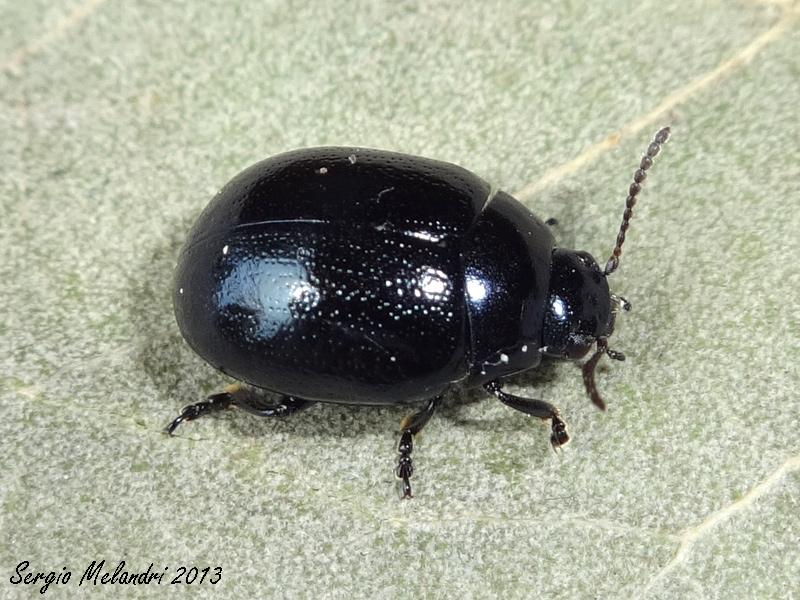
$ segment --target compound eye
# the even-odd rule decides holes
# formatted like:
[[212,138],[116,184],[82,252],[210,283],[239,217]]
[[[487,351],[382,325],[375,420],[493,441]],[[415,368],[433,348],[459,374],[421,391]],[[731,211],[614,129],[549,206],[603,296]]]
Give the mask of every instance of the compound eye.
[[599,270],[599,266],[598,266],[596,261],[591,254],[585,251],[576,251],[575,254],[585,268],[586,267],[592,270]]

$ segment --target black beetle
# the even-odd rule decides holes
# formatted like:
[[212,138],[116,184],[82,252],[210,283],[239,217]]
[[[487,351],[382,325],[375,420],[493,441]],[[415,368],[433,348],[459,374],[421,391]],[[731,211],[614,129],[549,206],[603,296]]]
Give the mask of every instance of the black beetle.
[[[199,403],[187,406],[167,428],[170,435],[179,424],[233,405],[265,418],[289,415],[318,402],[366,405],[421,405],[421,409],[402,420],[397,476],[402,480],[403,496],[411,498],[412,438],[429,421],[447,390],[455,385],[482,386],[507,406],[551,422],[551,443],[555,450],[570,440],[557,407],[541,400],[519,397],[502,391],[504,377],[538,366],[543,355],[567,359],[583,358],[596,343],[596,350],[583,367],[584,386],[595,405],[606,408],[594,384],[594,369],[603,354],[624,361],[624,355],[607,348],[618,311],[631,305],[608,291],[607,276],[615,272],[639,188],[661,147],[669,138],[669,128],[662,128],[651,142],[634,176],[614,251],[602,270],[589,253],[558,249],[547,226],[507,193],[490,189],[490,185],[464,168],[431,159],[369,149],[331,147],[296,150],[262,161],[241,172],[219,192],[194,225],[178,259],[173,305],[180,330],[192,349],[218,370],[257,389],[235,384]],[[257,390],[281,393],[280,403],[266,405]]]

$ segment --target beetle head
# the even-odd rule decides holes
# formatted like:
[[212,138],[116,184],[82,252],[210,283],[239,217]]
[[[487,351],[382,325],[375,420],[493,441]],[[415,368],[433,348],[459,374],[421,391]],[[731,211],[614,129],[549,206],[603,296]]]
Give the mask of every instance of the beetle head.
[[563,358],[576,359],[585,357],[596,343],[596,350],[583,367],[584,384],[592,402],[601,409],[605,410],[605,404],[596,388],[594,377],[594,371],[603,353],[615,360],[625,360],[624,355],[609,348],[607,340],[613,333],[616,315],[620,309],[630,310],[630,304],[625,300],[610,293],[606,278],[618,268],[621,250],[641,185],[662,145],[669,139],[670,129],[666,127],[658,131],[641,160],[629,190],[625,209],[614,249],[604,268],[600,268],[592,256],[585,252],[555,249],[552,254],[550,288],[543,329],[541,352],[547,355]]
[[584,366],[584,382],[590,398],[599,408],[604,409],[605,405],[594,384],[594,370],[603,353],[614,359],[624,361],[624,355],[608,348],[607,340],[613,333],[616,316],[621,308],[630,309],[630,303],[610,293],[606,275],[591,255],[585,252],[555,249],[552,256],[550,286],[542,336],[542,353],[559,358],[578,359],[585,357],[596,343],[597,351]]
[[545,354],[563,358],[576,359],[583,358],[598,339],[608,337],[613,332],[614,320],[611,296],[606,277],[592,256],[585,252],[556,249],[552,255],[550,285],[543,330],[542,348]]

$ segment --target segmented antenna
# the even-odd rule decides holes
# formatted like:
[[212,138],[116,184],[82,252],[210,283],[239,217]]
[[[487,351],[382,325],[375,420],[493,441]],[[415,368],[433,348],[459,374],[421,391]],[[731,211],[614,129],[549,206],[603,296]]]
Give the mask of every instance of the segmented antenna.
[[634,181],[630,186],[625,209],[614,249],[605,267],[604,272],[607,277],[618,268],[621,251],[633,212],[633,208],[636,203],[636,197],[641,190],[641,185],[647,177],[646,171],[652,167],[655,157],[659,154],[662,145],[666,143],[670,136],[670,127],[664,127],[656,133],[653,140],[649,145],[640,163],[639,168],[634,175]]
[[[647,177],[646,171],[652,167],[655,157],[659,154],[662,145],[668,141],[670,134],[670,127],[664,127],[657,132],[653,140],[649,145],[634,176],[634,181],[630,186],[622,221],[613,252],[604,269],[604,273],[607,277],[618,268],[621,251],[636,201],[636,197],[641,190],[641,184]],[[602,336],[596,339],[597,345],[596,351],[583,366],[582,371],[585,388],[592,402],[601,410],[605,410],[606,406],[596,387],[594,374],[598,363],[604,354],[613,360],[624,361],[625,355],[608,347],[607,336]],[[613,307],[613,312],[617,312],[621,308],[625,310],[630,310],[630,303],[623,298],[612,295]]]

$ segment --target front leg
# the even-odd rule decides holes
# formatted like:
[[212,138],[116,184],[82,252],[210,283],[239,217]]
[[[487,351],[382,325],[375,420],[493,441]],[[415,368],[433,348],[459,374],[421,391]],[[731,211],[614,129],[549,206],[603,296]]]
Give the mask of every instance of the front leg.
[[516,396],[502,391],[502,384],[498,379],[491,382],[484,384],[484,388],[506,405],[514,409],[529,415],[537,417],[543,420],[551,420],[551,443],[554,451],[570,442],[566,424],[560,417],[560,413],[557,407],[547,402],[541,400]]

